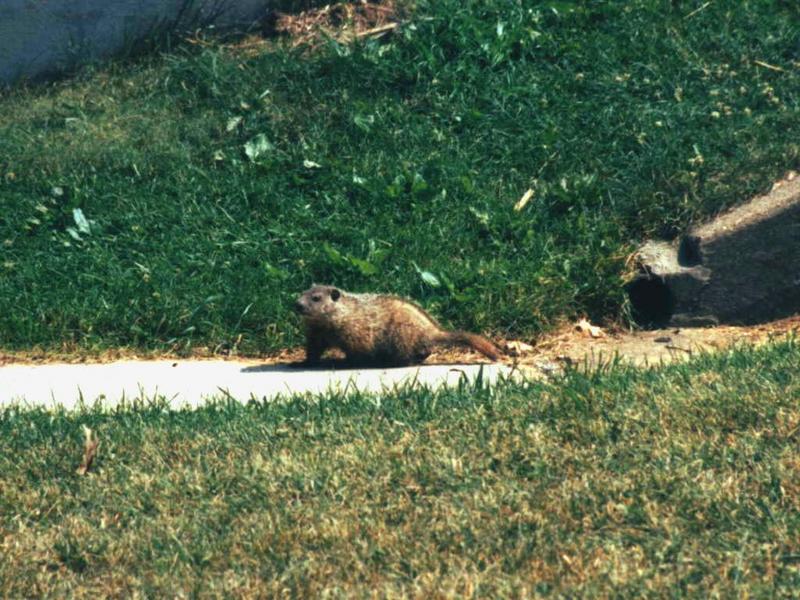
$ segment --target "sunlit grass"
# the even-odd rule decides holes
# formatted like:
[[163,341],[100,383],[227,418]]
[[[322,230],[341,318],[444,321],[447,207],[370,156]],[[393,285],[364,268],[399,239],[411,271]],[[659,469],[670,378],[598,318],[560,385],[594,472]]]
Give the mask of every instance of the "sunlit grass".
[[[797,589],[800,519],[800,445],[800,352],[795,341],[756,350],[738,350],[671,367],[638,371],[614,365],[590,373],[570,372],[564,380],[488,390],[477,386],[435,393],[406,391],[379,397],[354,395],[298,399],[275,405],[223,403],[196,411],[176,411],[161,403],[109,413],[91,409],[78,414],[8,409],[0,412],[0,591],[4,597],[101,595],[314,596],[454,595],[459,597],[655,595],[781,596]],[[90,474],[78,476],[84,424],[92,428],[102,442]]]

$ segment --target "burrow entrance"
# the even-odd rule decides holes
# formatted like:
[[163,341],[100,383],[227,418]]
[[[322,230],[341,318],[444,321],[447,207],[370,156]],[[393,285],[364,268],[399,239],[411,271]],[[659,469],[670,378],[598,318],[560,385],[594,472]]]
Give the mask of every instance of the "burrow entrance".
[[635,322],[644,328],[651,329],[666,327],[669,323],[673,315],[675,303],[672,291],[662,279],[655,277],[642,277],[635,280],[628,285],[626,290],[631,304],[632,316]]
[[800,314],[800,177],[792,174],[777,183],[769,193],[755,198],[690,231],[680,239],[673,242],[650,241],[637,251],[638,274],[627,287],[634,320],[645,328],[673,326],[704,326],[722,324],[740,325],[762,323]]

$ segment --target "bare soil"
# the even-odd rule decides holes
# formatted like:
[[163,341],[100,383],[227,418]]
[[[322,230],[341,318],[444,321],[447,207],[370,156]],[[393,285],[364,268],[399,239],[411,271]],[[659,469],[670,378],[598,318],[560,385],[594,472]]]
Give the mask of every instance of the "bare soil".
[[747,326],[722,326],[699,328],[676,328],[639,331],[605,331],[603,336],[594,338],[570,326],[540,340],[532,352],[519,357],[520,364],[542,367],[549,362],[557,364],[595,364],[615,358],[637,366],[657,365],[690,358],[698,353],[720,351],[742,344],[756,345],[798,334],[800,330],[800,314],[792,317],[769,323]]
[[[664,329],[643,331],[603,330],[601,337],[594,337],[588,332],[573,325],[566,325],[553,333],[542,337],[529,349],[514,356],[512,351],[504,361],[510,365],[517,365],[537,373],[549,374],[569,365],[596,365],[614,359],[637,366],[658,365],[690,358],[698,353],[720,351],[742,344],[756,345],[800,334],[800,314],[779,321],[751,326],[721,326],[704,328]],[[265,356],[244,356],[232,354],[216,354],[205,348],[194,349],[189,356],[160,352],[144,353],[122,348],[98,353],[65,350],[58,352],[31,351],[27,352],[0,352],[0,365],[19,364],[73,363],[78,364],[105,363],[123,360],[227,360],[253,359],[266,366],[300,362],[304,357],[304,349],[290,348]],[[448,349],[434,352],[425,364],[464,364],[489,363],[488,359],[474,352],[458,349]],[[506,346],[513,346],[515,342],[506,342]]]
[[[567,325],[537,341],[531,350],[507,357],[506,361],[537,373],[547,374],[561,370],[566,366],[594,366],[616,359],[624,363],[640,367],[670,363],[688,359],[700,353],[721,351],[740,345],[758,345],[771,341],[798,335],[800,331],[800,314],[792,317],[773,322],[749,326],[722,326],[699,328],[675,328],[635,331],[618,329],[602,330],[602,335],[596,337],[572,324]],[[427,363],[452,363],[487,362],[481,355],[456,349],[436,352],[428,359]]]

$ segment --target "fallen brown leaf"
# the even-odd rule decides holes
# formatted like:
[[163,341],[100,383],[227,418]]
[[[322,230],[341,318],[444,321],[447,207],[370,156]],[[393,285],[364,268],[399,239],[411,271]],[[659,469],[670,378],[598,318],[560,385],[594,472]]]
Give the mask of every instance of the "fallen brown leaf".
[[514,341],[507,341],[505,344],[505,349],[508,354],[512,356],[520,356],[534,351],[534,347],[531,345],[521,341],[512,340]]
[[591,324],[589,321],[584,318],[578,321],[575,326],[576,330],[580,332],[593,338],[605,337],[605,333],[602,328]]

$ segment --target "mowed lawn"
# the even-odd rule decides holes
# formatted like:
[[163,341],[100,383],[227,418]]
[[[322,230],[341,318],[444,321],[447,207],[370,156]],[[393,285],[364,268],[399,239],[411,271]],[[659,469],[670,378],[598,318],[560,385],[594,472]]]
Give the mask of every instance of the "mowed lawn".
[[[217,352],[261,353],[300,342],[298,327],[289,310],[294,296],[315,281],[358,291],[386,291],[411,296],[453,327],[531,339],[563,318],[585,314],[596,320],[626,318],[625,261],[640,239],[675,236],[693,222],[761,191],[798,162],[800,133],[800,12],[792,1],[669,2],[658,0],[575,2],[420,0],[396,35],[347,45],[330,42],[311,52],[274,42],[255,55],[216,45],[195,45],[89,70],[60,83],[2,92],[0,107],[0,348],[96,351],[119,346],[185,352],[201,346]],[[519,212],[513,206],[529,188],[534,198]]]
[[[435,393],[406,390],[380,396],[301,398],[274,404],[221,403],[196,411],[176,411],[159,401],[111,413],[89,408],[75,415],[24,409],[0,410],[0,597],[488,597],[785,597],[800,590],[800,345],[790,340],[757,350],[741,349],[675,366],[637,371],[613,364],[589,373],[574,371],[549,383],[503,386],[493,391],[479,385]],[[94,430],[102,445],[88,475],[75,474],[83,453],[83,426]]]

